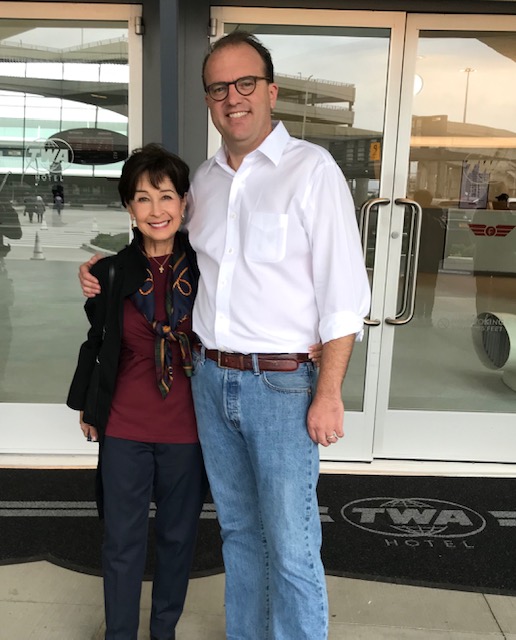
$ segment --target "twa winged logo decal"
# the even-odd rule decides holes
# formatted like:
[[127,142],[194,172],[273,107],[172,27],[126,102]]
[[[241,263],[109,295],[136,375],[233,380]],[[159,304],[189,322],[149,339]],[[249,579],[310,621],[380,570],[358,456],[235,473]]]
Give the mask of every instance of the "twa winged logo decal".
[[492,226],[484,224],[479,224],[469,223],[468,225],[471,230],[475,236],[502,237],[506,236],[514,229],[516,225],[500,225]]

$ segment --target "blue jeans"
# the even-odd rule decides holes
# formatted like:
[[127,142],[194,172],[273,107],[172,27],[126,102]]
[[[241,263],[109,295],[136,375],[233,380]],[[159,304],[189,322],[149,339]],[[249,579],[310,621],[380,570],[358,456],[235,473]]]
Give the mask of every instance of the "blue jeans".
[[327,598],[324,571],[320,555],[322,535],[316,492],[319,469],[318,449],[307,434],[306,417],[317,377],[312,363],[301,364],[295,372],[260,372],[257,365],[254,372],[220,368],[202,352],[194,355],[195,372],[192,383],[198,427],[206,467],[221,529],[226,577],[226,640],[325,640],[327,636]]

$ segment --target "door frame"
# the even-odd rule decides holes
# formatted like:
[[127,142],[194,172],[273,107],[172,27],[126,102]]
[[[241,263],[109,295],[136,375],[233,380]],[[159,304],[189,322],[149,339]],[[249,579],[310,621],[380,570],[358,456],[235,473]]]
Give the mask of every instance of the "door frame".
[[[381,325],[368,329],[367,366],[364,393],[364,408],[362,412],[346,411],[346,437],[331,448],[321,450],[321,460],[331,462],[344,462],[356,469],[356,463],[383,465],[398,459],[397,465],[411,464],[414,460],[427,460],[429,465],[441,465],[443,447],[436,448],[436,440],[445,443],[448,460],[445,465],[459,467],[473,461],[501,463],[515,462],[514,456],[495,455],[493,442],[483,442],[477,456],[463,450],[473,427],[478,433],[485,429],[486,418],[493,419],[505,430],[514,422],[514,415],[449,412],[448,421],[453,421],[454,430],[442,426],[437,437],[434,425],[439,423],[446,412],[414,411],[396,411],[388,409],[395,327],[383,321],[395,315],[403,234],[404,206],[395,204],[396,198],[405,198],[408,180],[414,76],[416,63],[417,37],[420,29],[460,30],[464,31],[491,30],[490,24],[498,25],[497,31],[507,30],[507,19],[516,26],[516,17],[495,15],[410,14],[402,12],[294,9],[216,7],[210,13],[216,27],[215,39],[223,35],[224,23],[359,27],[382,27],[391,29],[382,157],[381,162],[382,169],[379,198],[389,198],[390,204],[379,210],[377,237],[385,240],[377,242],[374,273],[386,276],[373,278],[371,317],[382,319]],[[212,156],[220,144],[220,136],[209,122],[208,129],[208,154]],[[425,419],[432,428],[414,430],[414,421]]]
[[[379,197],[392,200],[394,189],[397,130],[398,124],[406,14],[401,12],[279,9],[251,9],[239,7],[214,7],[210,15],[216,26],[215,40],[224,35],[224,23],[249,24],[263,24],[309,26],[356,27],[390,29],[384,120],[383,145],[381,152],[381,162],[382,170]],[[365,380],[362,411],[346,411],[345,426],[345,437],[329,448],[320,448],[321,460],[371,462],[373,458],[373,443],[376,414],[376,392],[379,383],[380,367],[380,346],[386,325],[382,323],[378,326],[366,328],[367,349],[366,358],[367,366]],[[372,283],[371,317],[384,318],[385,296],[393,291],[386,290],[383,280],[375,277]],[[381,208],[378,217],[377,237],[387,237],[391,230],[392,204]],[[374,273],[386,273],[388,257],[388,242],[377,243],[375,254]],[[213,155],[220,145],[221,137],[210,121],[208,125],[208,156]],[[396,282],[391,287],[396,295]]]
[[[500,437],[486,437],[487,423],[495,422],[497,427],[504,435],[501,439],[508,443],[514,436],[514,414],[415,410],[394,410],[388,408],[392,360],[396,327],[387,325],[382,343],[375,432],[373,449],[375,458],[437,461],[494,463],[516,463],[514,447],[507,446],[500,450]],[[424,14],[408,14],[407,18],[398,131],[393,199],[404,197],[408,180],[408,174],[413,98],[413,80],[415,73],[419,32],[423,30],[456,31],[470,32],[479,31],[516,31],[516,16],[499,16]],[[403,222],[403,207],[393,210],[391,233],[401,233]],[[399,272],[399,264],[392,258],[388,263],[387,284],[394,284]],[[394,311],[395,297],[390,294],[386,296],[386,305],[383,317],[389,317]]]
[[[0,446],[0,455],[40,455],[44,456],[61,455],[80,456],[91,465],[92,455],[97,453],[84,439],[79,437],[78,413],[69,409],[65,404],[37,403],[0,403],[0,423],[2,427]],[[46,21],[72,21],[91,22],[108,21],[128,22],[128,51],[129,67],[128,108],[130,116],[128,120],[128,138],[129,150],[142,145],[142,73],[143,69],[141,36],[136,34],[136,24],[142,16],[142,6],[135,4],[96,4],[93,12],[91,4],[80,3],[10,2],[1,2],[0,7],[0,19],[41,20],[43,28]],[[52,366],[49,362],[49,375]]]

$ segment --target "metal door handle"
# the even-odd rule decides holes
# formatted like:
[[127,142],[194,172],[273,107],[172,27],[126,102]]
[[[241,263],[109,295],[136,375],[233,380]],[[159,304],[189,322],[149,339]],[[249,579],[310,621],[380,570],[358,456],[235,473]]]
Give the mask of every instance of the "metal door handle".
[[394,203],[397,205],[409,206],[412,213],[409,231],[407,254],[404,277],[403,298],[400,312],[393,318],[386,318],[385,322],[389,324],[398,326],[407,324],[413,318],[415,305],[415,301],[417,278],[417,270],[419,255],[421,230],[422,216],[422,210],[420,205],[416,201],[405,198],[397,198]]
[[[367,258],[368,242],[368,231],[370,214],[372,207],[381,205],[390,204],[390,199],[384,198],[372,198],[372,199],[365,201],[361,207],[359,215],[359,231],[361,239],[363,251],[364,261],[366,262]],[[379,326],[382,320],[372,319],[369,317],[364,318],[364,324],[370,326]]]

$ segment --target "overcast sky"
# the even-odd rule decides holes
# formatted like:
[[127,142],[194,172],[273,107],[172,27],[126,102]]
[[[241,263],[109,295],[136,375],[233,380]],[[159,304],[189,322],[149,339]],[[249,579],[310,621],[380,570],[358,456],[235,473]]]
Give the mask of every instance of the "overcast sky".
[[[451,121],[462,121],[466,96],[467,73],[460,71],[466,68],[476,69],[469,76],[467,107],[467,122],[516,132],[516,63],[475,38],[423,38],[419,42],[417,72],[422,80],[422,89],[414,98],[413,115],[447,115]],[[356,127],[379,131],[383,130],[385,96],[388,68],[389,42],[388,29],[377,29],[374,37],[370,36],[374,29],[364,29],[364,37],[341,35],[274,35],[260,34],[260,38],[271,50],[277,73],[297,75],[352,84],[356,86],[355,119],[354,123]],[[16,42],[59,49],[109,39],[125,37],[126,29],[71,28],[49,28],[32,29],[11,39]],[[112,81],[128,81],[117,70]],[[516,44],[516,34],[506,34],[513,38]],[[80,78],[85,77],[85,71],[80,71]],[[107,64],[104,73],[110,73]]]
[[[516,131],[516,63],[475,38],[422,38],[419,42],[417,72],[423,80],[422,90],[414,98],[413,115],[448,115],[449,120],[462,122],[464,109],[467,74],[462,69],[475,68],[470,74],[468,94],[467,122],[487,126]],[[356,88],[355,126],[380,131],[383,125],[389,42],[387,37],[303,36],[260,35],[261,40],[271,49],[277,72],[336,81],[355,84]],[[516,43],[516,33],[512,36]]]

